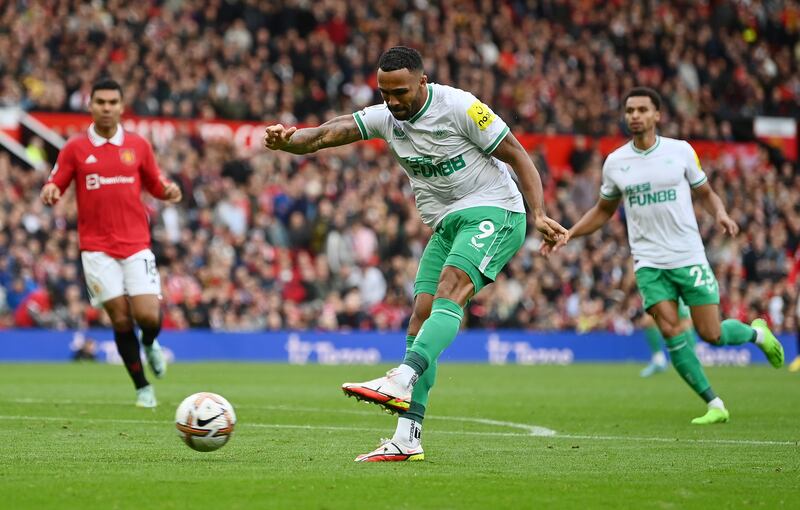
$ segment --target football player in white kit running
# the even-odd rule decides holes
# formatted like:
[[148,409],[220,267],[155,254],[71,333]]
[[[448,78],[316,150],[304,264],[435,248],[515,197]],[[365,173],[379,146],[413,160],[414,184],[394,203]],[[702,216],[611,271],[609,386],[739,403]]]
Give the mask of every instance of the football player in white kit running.
[[[610,154],[604,163],[599,201],[570,230],[569,239],[591,234],[608,221],[622,202],[625,208],[629,241],[638,286],[646,309],[653,317],[665,340],[672,364],[683,379],[707,404],[707,413],[692,420],[693,425],[728,422],[730,413],[713,390],[692,347],[691,330],[682,325],[678,312],[678,299],[682,298],[691,310],[692,323],[701,339],[716,346],[737,345],[752,342],[759,346],[774,367],[782,367],[784,360],[783,348],[763,319],[756,319],[750,326],[732,318],[720,322],[718,283],[706,257],[705,250],[698,228],[692,201],[693,195],[715,219],[718,226],[730,235],[736,235],[740,229],[727,213],[720,198],[711,188],[694,149],[685,141],[658,136],[655,129],[660,119],[661,98],[655,90],[637,86],[626,95],[624,103],[624,119],[633,139]],[[544,255],[558,249],[566,243],[562,240],[545,244],[542,249]]]

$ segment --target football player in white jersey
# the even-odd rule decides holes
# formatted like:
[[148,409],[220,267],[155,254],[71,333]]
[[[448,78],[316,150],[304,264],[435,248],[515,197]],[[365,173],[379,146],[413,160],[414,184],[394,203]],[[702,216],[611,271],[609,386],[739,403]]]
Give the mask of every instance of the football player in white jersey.
[[[714,273],[708,263],[693,208],[692,197],[696,198],[727,234],[736,235],[740,229],[727,213],[720,198],[711,188],[695,152],[687,142],[659,136],[655,129],[660,118],[661,98],[655,90],[637,86],[626,95],[624,103],[625,122],[632,135],[632,140],[609,155],[605,162],[599,201],[571,229],[567,239],[591,234],[608,221],[622,202],[625,208],[629,242],[634,261],[635,274],[645,308],[653,317],[665,340],[672,364],[683,379],[707,404],[707,413],[692,420],[692,424],[709,424],[727,422],[730,414],[712,388],[692,347],[691,330],[682,325],[678,312],[679,297],[690,307],[692,320],[699,338],[715,346],[738,345],[751,341],[759,346],[774,367],[782,367],[784,360],[783,348],[762,319],[756,319],[750,326],[732,318],[720,322],[718,285]],[[563,246],[563,241],[545,243],[542,250],[545,255]]]
[[[459,89],[427,82],[419,52],[406,47],[393,47],[382,54],[378,64],[377,81],[384,103],[333,119],[315,128],[300,129],[278,125],[266,127],[265,148],[303,154],[372,138],[382,138],[409,177],[421,219],[435,231],[422,255],[416,279],[414,306],[406,338],[407,350],[403,363],[384,377],[362,383],[345,383],[342,388],[345,393],[401,414],[394,437],[381,443],[377,450],[358,456],[355,461],[400,461],[425,459],[421,444],[421,428],[430,389],[435,381],[438,356],[453,341],[461,325],[465,303],[477,292],[492,281],[522,245],[526,234],[526,215],[522,197],[527,201],[535,228],[551,241],[560,240],[568,231],[545,215],[541,180],[532,160],[501,118],[471,94]],[[508,165],[518,177],[519,189],[512,179]]]

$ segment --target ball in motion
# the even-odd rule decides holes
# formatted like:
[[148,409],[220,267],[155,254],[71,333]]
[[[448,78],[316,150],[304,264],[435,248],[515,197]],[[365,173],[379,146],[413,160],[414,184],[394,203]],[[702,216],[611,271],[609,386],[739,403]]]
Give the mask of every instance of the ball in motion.
[[191,395],[183,400],[177,409],[175,420],[178,433],[187,445],[197,451],[205,452],[217,450],[226,444],[232,435],[236,422],[236,416],[232,405],[224,398],[218,394],[207,392],[201,392]]

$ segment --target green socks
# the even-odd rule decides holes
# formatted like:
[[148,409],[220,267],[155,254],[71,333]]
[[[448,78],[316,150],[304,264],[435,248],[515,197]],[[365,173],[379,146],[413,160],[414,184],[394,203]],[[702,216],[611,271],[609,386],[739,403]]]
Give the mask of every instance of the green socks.
[[719,345],[723,346],[732,345],[740,345],[748,342],[755,341],[756,334],[755,331],[752,327],[734,319],[727,319],[721,322],[721,335]]
[[676,336],[665,340],[671,361],[677,372],[696,393],[703,398],[705,402],[709,402],[716,397],[706,377],[702,367],[692,347],[691,338],[693,333],[690,329]]
[[644,331],[646,340],[650,350],[651,354],[661,352],[661,341],[662,337],[659,329],[655,326],[649,326]]
[[[438,362],[431,363],[417,381],[414,387],[412,395],[412,401],[408,410],[401,415],[404,417],[420,423],[423,421],[430,391],[435,382],[437,372]],[[407,347],[406,352],[408,354],[417,336],[409,335],[406,338]]]
[[410,366],[421,376],[429,366],[436,362],[442,352],[453,341],[459,330],[463,316],[463,310],[457,303],[445,298],[438,298],[433,301],[431,315],[423,324],[412,346],[407,352],[403,363]]
[[437,370],[437,361],[440,355],[453,340],[458,333],[463,315],[463,309],[456,303],[446,298],[438,298],[434,300],[430,317],[424,322],[417,336],[406,336],[407,348],[403,364],[410,366],[419,376],[412,393],[412,401],[408,411],[403,413],[403,417],[422,423],[428,400],[430,390],[435,382]]

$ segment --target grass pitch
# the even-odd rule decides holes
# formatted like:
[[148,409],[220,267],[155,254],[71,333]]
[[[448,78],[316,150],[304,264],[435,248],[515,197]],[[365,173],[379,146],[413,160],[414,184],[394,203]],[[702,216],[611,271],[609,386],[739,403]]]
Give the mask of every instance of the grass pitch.
[[[156,411],[134,408],[134,391],[121,366],[0,364],[0,508],[93,509],[241,509],[264,508],[356,509],[657,508],[796,508],[800,501],[800,376],[764,367],[707,369],[709,377],[731,411],[731,423],[707,427],[691,426],[688,420],[704,412],[705,407],[673,371],[642,381],[636,365],[504,366],[443,364],[424,426],[425,462],[356,464],[352,458],[375,447],[380,437],[391,437],[396,421],[375,407],[344,398],[338,386],[344,381],[374,378],[387,368],[208,363],[172,365],[166,380],[155,382],[160,405]],[[173,425],[174,409],[185,396],[198,391],[216,391],[232,401],[240,421],[229,444],[215,453],[197,453],[182,444]]]

